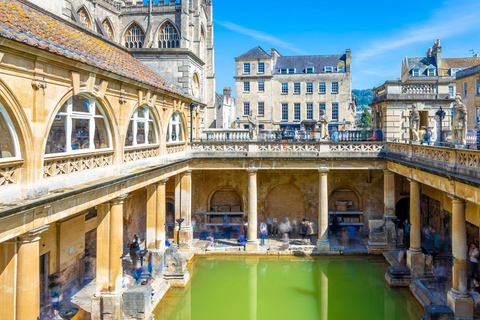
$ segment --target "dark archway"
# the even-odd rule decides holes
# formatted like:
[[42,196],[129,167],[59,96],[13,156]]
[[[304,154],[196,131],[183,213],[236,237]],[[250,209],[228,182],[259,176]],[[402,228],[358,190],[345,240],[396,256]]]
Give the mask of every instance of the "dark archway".
[[410,197],[407,197],[400,200],[396,203],[395,209],[396,215],[399,220],[403,222],[406,220],[410,220]]
[[175,203],[173,199],[167,197],[166,202],[166,218],[165,222],[166,234],[167,237],[173,239],[174,235],[175,219]]

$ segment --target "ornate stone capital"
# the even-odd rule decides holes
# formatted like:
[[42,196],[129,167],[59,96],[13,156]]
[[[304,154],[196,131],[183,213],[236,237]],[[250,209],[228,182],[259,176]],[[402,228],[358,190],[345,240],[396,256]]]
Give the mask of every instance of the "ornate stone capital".
[[250,175],[255,174],[258,172],[258,168],[249,168],[245,170],[250,174]]
[[118,197],[117,198],[110,201],[112,205],[119,205],[124,203],[125,199],[130,195],[126,194],[123,194],[125,195],[122,195]]
[[325,167],[320,167],[322,168],[318,168],[318,171],[320,175],[327,175],[329,172],[331,170]]
[[162,179],[158,181],[158,185],[165,185],[169,179],[170,178],[165,178],[163,179]]
[[47,83],[45,81],[41,80],[33,80],[31,84],[34,90],[38,91],[38,90],[42,89],[46,89],[47,85]]
[[452,203],[465,203],[466,201],[466,200],[457,196],[453,194],[447,194],[447,195],[452,201]]

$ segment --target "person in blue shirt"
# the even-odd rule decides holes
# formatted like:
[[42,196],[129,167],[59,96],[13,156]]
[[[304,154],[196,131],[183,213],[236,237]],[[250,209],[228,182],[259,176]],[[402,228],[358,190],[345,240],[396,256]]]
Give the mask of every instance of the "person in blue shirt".
[[171,244],[168,239],[168,237],[166,237],[165,240],[165,246],[168,247],[171,245]]

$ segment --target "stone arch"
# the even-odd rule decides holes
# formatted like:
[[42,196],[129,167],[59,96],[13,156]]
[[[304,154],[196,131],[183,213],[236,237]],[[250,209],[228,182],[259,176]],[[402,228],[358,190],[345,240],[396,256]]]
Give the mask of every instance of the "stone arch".
[[363,209],[362,197],[357,190],[349,186],[340,186],[331,191],[329,197],[329,211],[342,211],[341,204],[337,203],[346,201],[348,202],[347,207],[347,211],[362,211]]
[[[125,47],[130,48],[142,48],[145,40],[145,32],[144,28],[142,28],[141,24],[134,20],[128,24],[123,33],[122,40]],[[133,30],[133,28],[138,28],[138,32],[136,31],[129,35],[130,30]]]
[[[82,92],[77,95],[94,99],[100,106],[103,112],[105,117],[106,123],[110,130],[111,147],[115,153],[123,151],[123,145],[118,141],[119,137],[118,126],[118,122],[113,109],[111,105],[107,99],[100,99],[93,94],[88,92]],[[60,98],[58,103],[51,113],[47,122],[46,123],[43,142],[42,150],[45,151],[49,133],[54,121],[56,116],[59,111],[68,100],[74,96],[72,87],[63,94],[62,98]]]
[[109,17],[106,17],[102,22],[103,29],[105,30],[107,37],[108,37],[113,40],[115,40],[116,39],[115,34],[115,29],[111,20]]
[[410,197],[405,197],[399,200],[398,200],[395,206],[395,213],[398,219],[402,222],[406,220],[410,220]]
[[265,217],[275,218],[279,221],[286,216],[291,220],[295,220],[299,221],[306,216],[305,196],[301,190],[297,186],[292,183],[278,185],[269,190],[265,199],[264,207]]
[[78,22],[81,24],[85,27],[89,29],[92,29],[93,24],[93,20],[91,15],[89,11],[85,5],[81,5],[76,11],[78,17],[80,21]]
[[191,91],[193,97],[199,98],[201,95],[201,90],[202,90],[200,78],[199,74],[195,71],[193,74],[192,78]]
[[245,212],[245,206],[244,199],[241,194],[237,189],[228,186],[224,186],[216,189],[208,196],[206,205],[207,211],[211,211],[216,212],[216,211],[223,212],[219,207],[230,206],[230,212]]
[[176,25],[173,21],[169,19],[165,19],[160,25],[155,34],[157,39],[159,48],[180,48],[181,33],[180,32]]

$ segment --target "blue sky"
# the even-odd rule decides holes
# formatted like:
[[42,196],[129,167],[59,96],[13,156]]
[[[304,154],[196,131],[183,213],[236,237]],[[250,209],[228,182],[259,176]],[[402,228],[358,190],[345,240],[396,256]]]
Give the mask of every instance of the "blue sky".
[[216,91],[221,93],[225,85],[234,88],[234,58],[258,45],[268,50],[275,47],[282,55],[327,54],[343,53],[349,47],[352,51],[352,80],[354,89],[370,88],[380,85],[385,81],[400,77],[402,59],[406,56],[423,56],[436,39],[440,37],[443,50],[443,57],[467,57],[472,55],[469,50],[473,49],[480,55],[480,0],[458,0],[454,1],[432,0],[375,0],[346,0],[340,1],[306,0],[301,1],[273,0],[247,1],[213,0],[214,6],[216,70]]

